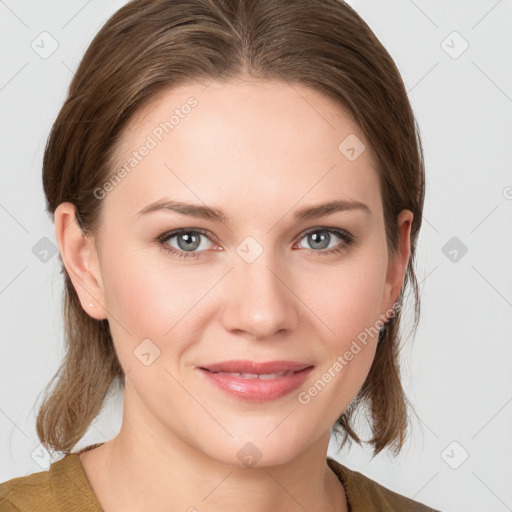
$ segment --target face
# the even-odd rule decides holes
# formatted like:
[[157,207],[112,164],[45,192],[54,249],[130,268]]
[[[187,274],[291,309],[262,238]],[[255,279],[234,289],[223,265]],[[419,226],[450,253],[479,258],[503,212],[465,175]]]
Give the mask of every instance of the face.
[[[158,96],[133,118],[116,152],[115,171],[118,177],[97,190],[98,201],[102,201],[101,249],[93,253],[83,282],[102,307],[94,307],[97,318],[108,318],[116,350],[126,376],[125,405],[130,414],[142,420],[148,431],[180,440],[193,449],[225,463],[241,465],[240,449],[260,459],[260,464],[286,463],[324,436],[361,388],[375,355],[378,328],[398,296],[408,255],[408,245],[395,259],[388,254],[376,162],[368,141],[345,111],[329,99],[305,87],[269,81],[237,82],[183,86]],[[294,362],[306,370],[258,378],[236,375],[237,366],[222,367],[219,373],[205,369],[232,360],[251,362]],[[404,240],[408,239],[412,213],[402,212],[400,228]],[[246,373],[274,373],[285,366],[243,368]],[[85,310],[92,298],[76,283]]]

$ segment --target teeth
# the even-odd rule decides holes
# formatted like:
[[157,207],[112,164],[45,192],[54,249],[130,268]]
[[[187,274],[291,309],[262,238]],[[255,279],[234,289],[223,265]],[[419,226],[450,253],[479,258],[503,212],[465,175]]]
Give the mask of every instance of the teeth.
[[291,374],[294,372],[276,372],[278,373],[266,374],[260,374],[259,377],[260,380],[269,380],[279,377]]
[[279,377],[292,375],[295,372],[290,371],[288,372],[278,372],[267,374],[254,374],[250,373],[224,372],[215,372],[218,373],[222,373],[236,377],[240,378],[249,379],[271,380]]

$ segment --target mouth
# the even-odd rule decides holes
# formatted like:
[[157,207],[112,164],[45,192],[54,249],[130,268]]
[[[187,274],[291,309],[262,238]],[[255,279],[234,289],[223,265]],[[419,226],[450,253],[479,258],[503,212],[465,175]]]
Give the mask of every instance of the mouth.
[[315,365],[290,361],[255,362],[251,361],[227,361],[224,362],[197,367],[215,387],[237,398],[248,401],[261,402],[278,399],[288,394],[303,384]]
[[217,374],[222,373],[222,374],[244,379],[251,379],[270,380],[281,377],[290,376],[297,372],[290,371],[286,372],[260,373],[252,373],[230,372],[214,372],[207,369],[203,369],[209,372]]
[[275,361],[261,362],[246,360],[231,360],[218,363],[214,363],[202,366],[200,368],[216,373],[234,373],[251,375],[280,374],[297,372],[314,365],[310,363],[304,363],[292,361]]

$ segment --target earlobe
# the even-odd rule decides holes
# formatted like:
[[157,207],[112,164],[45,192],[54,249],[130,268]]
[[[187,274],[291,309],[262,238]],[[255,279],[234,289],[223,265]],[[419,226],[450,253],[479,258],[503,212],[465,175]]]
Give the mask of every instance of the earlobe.
[[96,319],[103,319],[107,316],[102,304],[104,304],[104,292],[94,241],[83,232],[77,220],[75,206],[69,202],[65,202],[58,205],[54,214],[56,238],[63,263],[77,293],[83,308],[90,316]]

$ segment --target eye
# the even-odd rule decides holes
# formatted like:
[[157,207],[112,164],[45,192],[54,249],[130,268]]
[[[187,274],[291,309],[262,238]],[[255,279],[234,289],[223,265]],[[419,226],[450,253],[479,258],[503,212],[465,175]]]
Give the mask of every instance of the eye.
[[[180,229],[165,234],[157,239],[158,244],[166,251],[173,254],[179,258],[196,257],[198,256],[197,252],[203,252],[208,249],[208,243],[203,243],[203,238],[211,242],[207,235],[206,231],[198,229]],[[175,238],[175,245],[169,242]],[[197,251],[200,247],[203,250]]]
[[[179,258],[197,258],[204,252],[208,252],[208,245],[212,242],[208,232],[200,229],[179,229],[161,235],[157,240],[158,245],[167,252]],[[337,229],[321,227],[315,227],[304,233],[299,241],[300,247],[303,240],[312,247],[311,251],[315,252],[322,255],[327,255],[341,252],[354,243],[355,237],[344,231]],[[336,243],[336,238],[341,239],[343,243]]]
[[[355,239],[352,235],[340,230],[331,228],[316,227],[307,231],[303,237],[299,242],[299,245],[304,239],[314,251],[324,255],[336,253],[340,252],[353,243]],[[335,238],[341,239],[344,243],[340,244],[338,241],[337,245]]]

